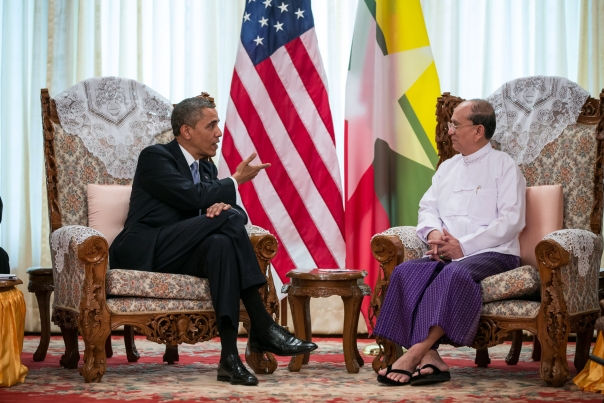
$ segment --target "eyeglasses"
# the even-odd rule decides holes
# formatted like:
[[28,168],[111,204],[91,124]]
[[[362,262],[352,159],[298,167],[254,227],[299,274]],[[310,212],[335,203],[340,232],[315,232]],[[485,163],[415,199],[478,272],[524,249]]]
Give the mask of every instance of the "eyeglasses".
[[448,125],[448,130],[453,133],[455,133],[457,129],[461,127],[472,126],[476,126],[476,124],[458,125],[453,124],[455,123],[449,122]]

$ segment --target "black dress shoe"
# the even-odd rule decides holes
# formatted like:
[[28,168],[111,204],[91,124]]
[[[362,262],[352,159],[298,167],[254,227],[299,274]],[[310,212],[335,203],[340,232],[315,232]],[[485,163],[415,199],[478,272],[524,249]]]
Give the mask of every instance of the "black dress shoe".
[[233,385],[243,385],[252,386],[258,384],[258,380],[254,375],[249,372],[242,362],[238,355],[232,354],[221,360],[218,367],[217,376],[217,381],[229,382]]
[[257,353],[269,352],[281,356],[292,356],[306,353],[315,350],[318,346],[314,343],[301,340],[295,337],[277,324],[272,323],[266,332],[259,334],[251,331],[249,338],[249,346],[251,351]]

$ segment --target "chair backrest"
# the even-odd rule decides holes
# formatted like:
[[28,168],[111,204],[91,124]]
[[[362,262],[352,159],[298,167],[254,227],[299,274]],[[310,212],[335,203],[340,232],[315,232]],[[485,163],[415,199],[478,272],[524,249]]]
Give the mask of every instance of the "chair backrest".
[[[134,171],[129,175],[112,175],[106,164],[109,160],[106,155],[97,155],[87,147],[82,136],[67,133],[59,118],[56,99],[51,98],[47,89],[42,89],[41,93],[42,113],[48,204],[51,232],[65,225],[88,225],[87,184],[112,185],[131,185]],[[136,81],[109,77],[83,81],[70,90],[87,83],[103,83],[105,79],[111,80],[112,84],[122,86],[127,99],[120,100],[130,108],[121,114],[114,103],[99,99],[99,92],[94,93],[94,88],[86,87],[86,99],[78,99],[81,115],[71,117],[68,123],[71,127],[80,124],[84,130],[103,128],[89,121],[86,114],[94,114],[112,127],[128,127],[132,130],[138,128],[152,138],[147,144],[160,143],[167,143],[173,138],[169,124],[169,116],[159,125],[149,124],[150,119],[157,119],[153,111],[161,101],[165,119],[165,99]],[[104,148],[116,153],[123,152],[123,144],[112,144],[112,139],[108,137],[92,139],[103,143]],[[142,99],[133,92],[142,85],[150,96]],[[97,106],[105,106],[107,113],[102,113]],[[158,127],[166,128],[160,133],[154,133]],[[133,141],[140,142],[142,137],[137,135]],[[141,143],[138,151],[145,145]],[[92,99],[94,95],[98,96],[96,100]],[[139,155],[133,155],[136,160]]]
[[[603,174],[604,150],[604,89],[599,100],[589,97],[584,104],[576,124],[571,124],[553,141],[545,146],[531,163],[518,165],[527,180],[527,186],[535,186],[561,184],[563,189],[564,209],[563,228],[570,228],[590,230],[597,234],[601,233],[603,207],[602,199],[604,172]],[[456,154],[449,137],[447,125],[450,121],[454,108],[465,100],[445,92],[437,101],[437,116],[436,139],[439,158],[439,164]],[[500,145],[492,141],[494,148]]]

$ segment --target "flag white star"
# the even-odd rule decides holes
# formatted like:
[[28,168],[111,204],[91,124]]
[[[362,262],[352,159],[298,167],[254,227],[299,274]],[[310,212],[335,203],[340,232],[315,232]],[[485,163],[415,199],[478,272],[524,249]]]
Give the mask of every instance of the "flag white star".
[[257,0],[249,0],[248,3],[248,4],[252,2],[255,2]]
[[271,0],[266,0],[262,3],[265,5],[265,9],[269,7],[270,5],[272,8],[271,2],[273,1]]
[[303,10],[301,11],[299,7],[298,10],[294,13],[297,15],[297,19],[302,18],[304,18],[303,12],[304,14],[305,10]]
[[276,28],[276,32],[280,31],[278,30],[283,30],[282,25],[283,27],[283,23],[276,22],[278,23],[277,24],[273,26]]
[[244,17],[244,22],[246,21],[250,21],[250,15],[252,14],[248,13],[245,13],[243,19]]
[[264,25],[268,26],[268,19],[267,19],[263,17],[262,18],[262,19],[257,22],[261,23],[261,27],[266,26]]
[[261,45],[263,45],[263,42],[262,42],[264,38],[260,38],[258,35],[257,38],[252,41],[256,42],[256,46]]
[[278,7],[281,11],[282,14],[284,11],[288,11],[287,7],[289,6],[287,5],[286,5],[282,2],[281,6],[278,6]]

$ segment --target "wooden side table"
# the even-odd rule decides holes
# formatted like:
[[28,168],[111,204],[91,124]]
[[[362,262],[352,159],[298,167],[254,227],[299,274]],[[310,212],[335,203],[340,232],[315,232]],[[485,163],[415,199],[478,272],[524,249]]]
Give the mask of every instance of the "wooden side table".
[[[363,271],[349,270],[344,271],[313,269],[311,270],[294,270],[287,273],[287,277],[291,278],[291,283],[283,286],[282,292],[287,293],[292,313],[295,330],[295,336],[308,341],[312,340],[312,333],[309,307],[311,298],[323,298],[335,295],[341,295],[344,305],[343,349],[347,371],[351,373],[357,373],[364,362],[359,353],[357,346],[357,330],[361,304],[363,296],[370,295],[370,288],[364,284],[363,278],[367,273]],[[308,364],[310,353],[292,357],[288,367],[291,372],[298,372],[303,364]]]

